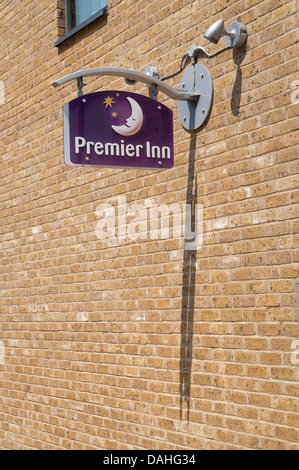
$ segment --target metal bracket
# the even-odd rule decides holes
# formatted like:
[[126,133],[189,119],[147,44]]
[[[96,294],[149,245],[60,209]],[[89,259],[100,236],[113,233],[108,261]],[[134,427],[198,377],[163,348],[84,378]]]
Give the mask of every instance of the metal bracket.
[[196,103],[178,101],[178,113],[180,121],[185,128],[190,131],[195,130],[202,126],[208,118],[212,106],[213,92],[213,86],[211,77],[209,71],[202,64],[195,64],[187,70],[182,79],[180,84],[180,88],[190,92],[198,94],[199,98]]
[[[159,79],[159,72],[157,68],[152,66],[147,66],[144,72],[144,73],[149,76],[152,77]],[[146,84],[147,87],[149,87],[149,95],[151,99],[157,100],[158,94],[158,88],[157,84],[148,85]]]
[[153,99],[157,96],[157,92],[161,91],[171,98],[178,101],[178,109],[180,121],[185,128],[189,130],[194,130],[201,126],[208,116],[211,107],[213,90],[211,77],[207,69],[201,65],[194,65],[187,70],[181,83],[181,87],[176,89],[166,84],[154,76],[150,76],[147,74],[135,71],[115,68],[102,68],[92,69],[76,72],[58,80],[51,85],[57,87],[71,81],[77,80],[78,90],[79,96],[82,96],[84,87],[83,78],[89,76],[117,76],[134,81],[138,81],[150,86]]
[[194,93],[189,93],[185,91],[176,89],[166,84],[162,81],[154,77],[151,77],[147,74],[131,70],[115,68],[96,68],[76,72],[66,76],[52,83],[52,87],[57,87],[78,79],[90,76],[107,76],[122,77],[126,79],[138,81],[148,85],[157,85],[159,90],[164,93],[171,98],[175,100],[195,101],[198,99],[198,95]]
[[77,83],[78,93],[78,97],[84,96],[83,95],[83,87],[87,85],[83,82],[83,78],[81,77],[79,78],[77,78]]

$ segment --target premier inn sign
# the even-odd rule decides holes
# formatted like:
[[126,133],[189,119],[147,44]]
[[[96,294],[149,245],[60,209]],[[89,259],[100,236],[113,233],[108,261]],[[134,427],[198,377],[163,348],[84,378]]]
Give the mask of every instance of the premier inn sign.
[[158,170],[172,168],[174,164],[173,133],[173,115],[171,110],[157,101],[144,96],[132,93],[117,91],[105,91],[84,95],[68,103],[63,106],[64,128],[64,153],[65,163],[70,166],[86,166],[109,167],[144,169],[154,169]]

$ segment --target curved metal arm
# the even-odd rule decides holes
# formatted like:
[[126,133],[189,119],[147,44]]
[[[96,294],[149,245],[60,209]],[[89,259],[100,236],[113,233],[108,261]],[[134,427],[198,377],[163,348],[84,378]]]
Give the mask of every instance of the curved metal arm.
[[148,85],[156,85],[159,90],[174,100],[194,102],[198,101],[200,94],[194,93],[190,93],[179,89],[175,89],[158,79],[137,71],[115,68],[96,68],[94,69],[84,70],[73,73],[62,78],[53,83],[52,82],[52,86],[57,87],[71,81],[90,76],[117,76],[141,82]]
[[192,58],[194,57],[197,61],[197,56],[199,52],[203,52],[208,58],[212,58],[223,52],[227,50],[232,49],[232,46],[227,46],[219,50],[214,53],[210,54],[202,47],[200,46],[194,47],[196,46],[191,46],[187,54]]

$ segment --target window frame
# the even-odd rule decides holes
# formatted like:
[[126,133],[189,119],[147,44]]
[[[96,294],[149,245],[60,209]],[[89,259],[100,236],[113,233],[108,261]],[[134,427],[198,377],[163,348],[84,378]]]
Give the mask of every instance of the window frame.
[[90,24],[97,19],[102,16],[108,14],[108,1],[106,7],[104,7],[100,10],[75,27],[71,29],[71,1],[69,0],[65,0],[65,16],[66,34],[61,38],[57,41],[55,42],[54,46],[57,47],[62,43]]

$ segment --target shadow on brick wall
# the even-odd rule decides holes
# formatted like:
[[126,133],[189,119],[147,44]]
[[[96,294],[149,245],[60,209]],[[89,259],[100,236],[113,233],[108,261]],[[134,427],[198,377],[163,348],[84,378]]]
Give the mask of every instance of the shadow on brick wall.
[[242,92],[242,70],[240,66],[244,59],[246,54],[246,43],[242,48],[233,50],[233,57],[234,63],[238,66],[237,71],[236,77],[234,85],[232,92],[231,103],[231,110],[234,116],[240,115],[240,104]]
[[[197,250],[189,250],[185,247],[184,251],[183,270],[182,300],[181,321],[181,334],[180,357],[180,418],[183,419],[183,411],[186,406],[187,419],[189,423],[189,417],[191,389],[191,374],[193,354],[193,336],[194,314],[195,287],[196,267],[196,260]],[[196,134],[192,134],[190,144],[189,156],[188,179],[186,203],[191,205],[193,211],[197,202],[197,181],[195,173]],[[195,226],[195,211],[192,215],[192,221]],[[192,227],[192,231],[195,231],[195,227]]]

